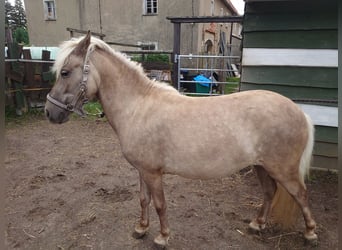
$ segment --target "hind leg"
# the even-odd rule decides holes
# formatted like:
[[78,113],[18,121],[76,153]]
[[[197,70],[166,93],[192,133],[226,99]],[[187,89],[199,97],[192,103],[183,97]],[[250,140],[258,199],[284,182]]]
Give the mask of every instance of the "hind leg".
[[252,229],[258,231],[265,228],[266,221],[271,209],[271,205],[276,189],[276,183],[273,178],[271,178],[264,168],[261,166],[254,166],[256,173],[262,187],[263,193],[263,204],[260,210],[256,219],[252,220],[249,226]]
[[308,197],[306,187],[304,183],[301,183],[296,177],[296,180],[284,182],[280,182],[284,187],[292,196],[295,200],[300,206],[302,211],[306,227],[306,230],[304,236],[307,240],[312,241],[316,240],[317,239],[317,235],[315,233],[316,223],[313,219],[309,208],[308,201]]

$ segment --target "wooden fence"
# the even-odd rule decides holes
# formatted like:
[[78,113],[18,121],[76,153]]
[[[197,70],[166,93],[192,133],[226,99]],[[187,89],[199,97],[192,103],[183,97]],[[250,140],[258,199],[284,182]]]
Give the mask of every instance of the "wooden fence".
[[40,59],[32,59],[31,50],[23,47],[15,43],[9,43],[7,48],[5,62],[5,92],[6,100],[5,98],[6,107],[11,107],[16,109],[16,113],[20,115],[31,108],[38,108],[43,107],[45,102],[47,93],[50,91],[54,81],[54,76],[50,70],[51,67],[54,62],[51,58],[51,51],[47,50],[42,50]]

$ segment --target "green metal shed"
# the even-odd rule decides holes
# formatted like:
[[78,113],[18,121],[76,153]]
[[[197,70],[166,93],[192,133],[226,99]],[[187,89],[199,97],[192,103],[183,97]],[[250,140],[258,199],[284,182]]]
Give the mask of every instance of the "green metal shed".
[[245,11],[243,25],[243,46],[242,59],[241,90],[264,89],[275,91],[290,98],[300,105],[306,113],[310,115],[315,124],[315,142],[313,166],[317,168],[337,169],[338,143],[338,127],[337,109],[338,89],[338,36],[338,0],[297,1],[281,0],[245,0]]

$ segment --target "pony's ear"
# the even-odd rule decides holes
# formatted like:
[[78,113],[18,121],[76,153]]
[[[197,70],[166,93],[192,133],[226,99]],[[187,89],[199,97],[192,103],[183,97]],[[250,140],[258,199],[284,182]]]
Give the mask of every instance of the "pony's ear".
[[87,33],[87,35],[82,39],[74,50],[73,53],[79,56],[85,56],[86,53],[90,44],[91,36],[91,34],[90,29]]

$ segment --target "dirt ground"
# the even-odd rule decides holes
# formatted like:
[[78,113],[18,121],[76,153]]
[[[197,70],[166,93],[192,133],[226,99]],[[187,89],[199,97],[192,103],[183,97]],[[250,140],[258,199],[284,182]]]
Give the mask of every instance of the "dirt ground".
[[[8,249],[132,249],[154,249],[153,240],[159,229],[159,221],[153,208],[151,211],[151,222],[150,231],[143,239],[134,239],[131,234],[140,215],[138,174],[136,170],[126,162],[121,153],[118,140],[108,123],[104,120],[82,119],[73,119],[64,125],[52,125],[42,117],[31,121],[18,124],[11,123],[6,126],[6,157],[5,161],[7,186],[6,211],[7,222],[6,238]],[[259,184],[251,168],[247,168],[231,176],[222,179],[205,181],[184,179],[180,177],[167,175],[164,179],[171,233],[168,249],[295,249],[312,249],[312,246],[305,244],[303,237],[304,223],[302,217],[298,221],[298,227],[288,231],[281,231],[271,224],[260,235],[248,232],[248,223],[256,214],[262,200]],[[338,219],[338,208],[337,175],[332,172],[312,172],[308,186],[312,211],[318,225],[317,231],[319,238],[318,245],[313,249],[338,249],[337,231]]]

